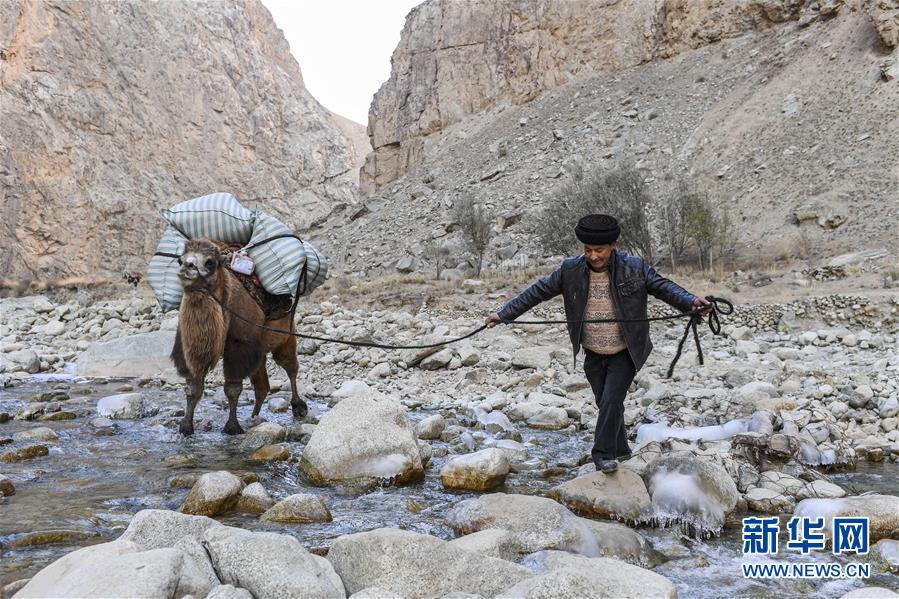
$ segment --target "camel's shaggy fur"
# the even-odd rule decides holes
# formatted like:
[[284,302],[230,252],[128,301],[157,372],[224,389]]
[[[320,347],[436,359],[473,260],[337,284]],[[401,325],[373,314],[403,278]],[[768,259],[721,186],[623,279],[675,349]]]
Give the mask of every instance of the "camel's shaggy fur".
[[294,330],[291,315],[266,321],[263,310],[246,291],[236,275],[227,268],[219,246],[212,240],[202,238],[189,241],[179,262],[181,266],[179,274],[184,290],[179,316],[178,329],[171,357],[178,371],[186,380],[187,407],[179,429],[183,435],[193,434],[193,412],[203,393],[205,377],[222,358],[225,382],[224,390],[229,402],[229,417],[223,431],[228,434],[243,433],[235,413],[245,377],[250,377],[255,393],[253,416],[257,416],[270,389],[265,363],[267,354],[271,353],[276,363],[286,371],[290,380],[292,395],[291,404],[295,418],[304,418],[308,408],[298,394],[296,380],[298,369],[295,337],[264,330],[233,317],[208,296],[213,295],[234,312],[256,323],[283,330]]

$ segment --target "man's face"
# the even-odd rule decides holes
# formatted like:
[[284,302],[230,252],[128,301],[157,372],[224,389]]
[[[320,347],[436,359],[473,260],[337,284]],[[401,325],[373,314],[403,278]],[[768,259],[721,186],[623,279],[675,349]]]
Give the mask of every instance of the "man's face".
[[613,242],[609,244],[597,245],[584,245],[584,254],[586,259],[592,268],[599,270],[605,267],[609,260],[615,247],[617,242]]

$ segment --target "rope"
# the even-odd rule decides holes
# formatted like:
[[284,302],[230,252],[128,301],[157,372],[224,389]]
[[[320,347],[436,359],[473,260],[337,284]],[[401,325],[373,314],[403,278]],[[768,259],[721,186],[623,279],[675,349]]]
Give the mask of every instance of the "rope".
[[[302,334],[257,323],[232,310],[211,292],[207,287],[203,289],[222,309],[240,320],[263,330],[304,339],[354,346],[384,349],[426,349],[445,346],[473,337],[487,328],[486,323],[462,336],[434,343],[413,345],[393,345],[362,341],[354,341]],[[700,314],[692,312],[678,314],[640,319],[593,319],[569,320],[513,321],[517,324],[563,324],[586,323],[641,322],[668,320],[685,317],[690,317],[678,347],[677,352],[669,368],[667,378],[671,378],[674,367],[681,355],[687,336],[692,328],[700,364],[704,364],[704,359],[696,326],[704,320]],[[721,330],[719,313],[726,315],[732,314],[734,310],[732,302],[713,296],[705,296],[712,306],[709,315],[709,327],[714,335],[719,335]]]

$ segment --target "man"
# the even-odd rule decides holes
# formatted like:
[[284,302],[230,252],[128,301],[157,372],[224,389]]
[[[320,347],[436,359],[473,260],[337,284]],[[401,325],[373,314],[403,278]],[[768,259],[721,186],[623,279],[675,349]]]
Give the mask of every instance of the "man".
[[682,311],[695,311],[705,315],[713,308],[708,300],[695,296],[659,274],[640,257],[627,255],[615,249],[621,231],[617,220],[609,215],[591,214],[579,220],[574,234],[584,245],[584,255],[567,259],[550,275],[537,281],[486,319],[486,326],[492,327],[501,322],[511,322],[536,305],[558,295],[563,295],[566,318],[575,359],[582,345],[585,350],[584,370],[599,409],[591,456],[598,470],[609,474],[617,470],[619,460],[631,457],[624,426],[624,397],[637,372],[644,364],[652,348],[648,322],[586,323],[582,321],[604,319],[638,320],[647,318],[647,293]]

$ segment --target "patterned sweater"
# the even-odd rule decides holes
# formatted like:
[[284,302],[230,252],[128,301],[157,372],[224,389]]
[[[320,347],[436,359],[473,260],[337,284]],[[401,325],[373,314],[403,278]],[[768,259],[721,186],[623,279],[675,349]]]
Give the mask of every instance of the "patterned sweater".
[[[586,349],[599,354],[608,355],[615,354],[627,348],[618,323],[585,323],[582,336],[582,344]],[[611,319],[616,317],[610,293],[609,275],[607,270],[596,272],[591,269],[589,292],[584,319]]]

